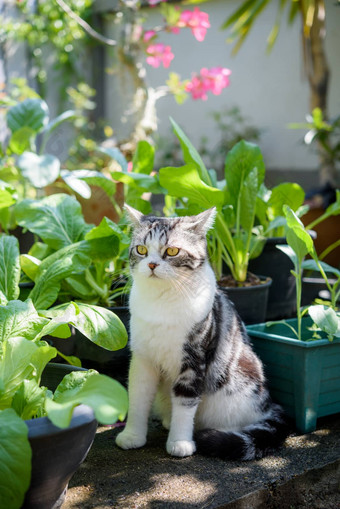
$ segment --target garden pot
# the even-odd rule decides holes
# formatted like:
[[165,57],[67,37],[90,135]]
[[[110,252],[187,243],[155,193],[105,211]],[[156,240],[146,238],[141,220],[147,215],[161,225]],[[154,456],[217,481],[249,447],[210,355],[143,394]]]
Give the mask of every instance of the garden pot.
[[227,296],[234,305],[238,313],[245,324],[252,324],[261,322],[265,320],[268,300],[268,293],[271,283],[271,279],[263,276],[259,276],[263,283],[255,286],[233,287],[226,287],[218,286]]
[[[330,300],[331,298],[330,293],[327,287],[324,279],[319,275],[313,275],[307,276],[307,275],[302,278],[302,286],[301,305],[304,306],[312,304],[316,298],[317,299]],[[335,283],[336,279],[328,278],[331,285]]]
[[[32,473],[30,486],[24,499],[23,509],[55,509],[61,506],[65,498],[68,484],[72,476],[86,457],[94,439],[97,427],[97,423],[92,409],[85,405],[80,405],[74,409],[73,415],[70,425],[65,429],[58,428],[46,417],[25,421],[28,428],[28,436],[32,451]],[[42,379],[42,384],[53,390],[65,375],[71,371],[81,369],[73,366],[49,363],[46,367]]]
[[[73,329],[72,334],[74,337],[75,345],[73,355],[76,355],[81,361],[83,367],[90,369],[95,369],[101,373],[110,376],[119,381],[122,385],[127,386],[128,372],[130,360],[130,352],[129,343],[122,349],[115,351],[110,351],[98,346],[92,342],[77,330]],[[119,317],[125,326],[129,336],[130,312],[128,306],[119,306],[108,308]]]
[[[314,431],[316,427],[317,418],[340,412],[340,338],[335,338],[331,343],[324,334],[322,339],[308,341],[312,334],[307,328],[312,324],[312,320],[307,316],[303,321],[303,341],[296,340],[294,334],[288,327],[281,323],[274,324],[269,327],[264,323],[248,326],[247,331],[251,338],[255,352],[258,354],[264,364],[270,392],[274,400],[281,404],[288,415],[294,419],[298,431],[304,433]],[[297,324],[297,319],[291,319],[286,322],[296,328]]]
[[272,284],[269,289],[267,310],[265,320],[275,320],[283,318],[281,317],[289,318],[296,315],[296,290],[295,277],[290,273],[294,266],[289,257],[276,247],[276,245],[282,245],[287,243],[285,237],[273,237],[267,239],[262,252],[260,256],[249,261],[249,270],[254,273],[258,274],[262,274],[271,278]]

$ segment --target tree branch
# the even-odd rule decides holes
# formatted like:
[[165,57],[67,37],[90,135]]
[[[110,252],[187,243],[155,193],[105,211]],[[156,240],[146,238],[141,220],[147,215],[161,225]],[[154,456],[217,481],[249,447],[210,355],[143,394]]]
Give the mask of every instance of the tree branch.
[[79,24],[83,28],[85,32],[93,38],[102,43],[111,46],[117,46],[117,41],[108,38],[99,33],[95,30],[84,20],[79,16],[62,0],[55,0],[61,9]]

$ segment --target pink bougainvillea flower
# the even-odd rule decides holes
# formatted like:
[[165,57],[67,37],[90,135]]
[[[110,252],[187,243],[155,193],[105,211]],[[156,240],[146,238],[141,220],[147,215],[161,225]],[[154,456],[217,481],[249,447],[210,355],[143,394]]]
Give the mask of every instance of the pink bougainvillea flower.
[[225,88],[230,85],[229,78],[231,72],[228,68],[216,67],[215,68],[207,69],[205,68],[201,69],[200,74],[205,84],[205,87],[211,91],[214,95],[219,95],[222,91]]
[[156,35],[156,31],[154,30],[148,30],[144,32],[143,36],[143,40],[146,42],[147,42],[151,39]]
[[200,42],[204,40],[206,33],[207,29],[210,27],[209,16],[208,14],[202,11],[196,6],[193,11],[187,10],[183,11],[177,24],[179,28],[187,27],[191,29],[194,36]]
[[201,99],[206,101],[208,97],[206,92],[208,90],[200,76],[196,75],[193,75],[191,80],[186,84],[185,89],[188,93],[189,92],[194,100]]
[[153,44],[149,46],[146,50],[148,56],[146,60],[148,64],[156,68],[158,68],[162,63],[166,69],[170,64],[174,57],[174,55],[171,51],[171,47],[167,46],[162,43],[156,43],[158,44]]
[[231,73],[229,69],[220,67],[216,67],[212,69],[202,68],[199,75],[194,73],[191,80],[186,84],[185,90],[190,93],[194,100],[198,99],[207,100],[207,92],[209,91],[216,95],[219,95],[223,89],[229,86],[229,77]]

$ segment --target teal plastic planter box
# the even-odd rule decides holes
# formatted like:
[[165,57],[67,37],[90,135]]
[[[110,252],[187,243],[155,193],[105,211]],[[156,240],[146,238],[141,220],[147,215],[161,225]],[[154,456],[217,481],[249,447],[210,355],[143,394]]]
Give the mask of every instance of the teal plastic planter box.
[[[248,333],[251,338],[254,349],[264,364],[270,392],[274,400],[281,404],[289,416],[294,418],[298,431],[305,433],[315,431],[317,418],[340,412],[340,339],[336,338],[331,343],[328,338],[308,341],[312,334],[306,327],[312,324],[311,319],[307,318],[303,320],[303,341],[294,340],[294,334],[288,327],[282,324],[274,324],[267,327],[265,323],[247,326]],[[286,321],[296,328],[296,318]]]

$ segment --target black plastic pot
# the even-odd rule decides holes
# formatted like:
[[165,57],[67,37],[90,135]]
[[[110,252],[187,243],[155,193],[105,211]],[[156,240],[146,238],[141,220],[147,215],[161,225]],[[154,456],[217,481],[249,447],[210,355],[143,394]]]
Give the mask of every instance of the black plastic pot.
[[265,319],[267,308],[269,290],[272,282],[271,279],[263,276],[258,276],[263,283],[255,286],[235,287],[219,287],[228,297],[230,301],[234,304],[235,308],[243,321],[247,325],[261,323]]
[[[23,509],[57,509],[61,506],[65,498],[68,484],[72,476],[86,457],[93,442],[97,427],[97,423],[92,409],[85,405],[80,405],[74,409],[73,415],[70,425],[65,429],[58,428],[46,417],[25,421],[28,428],[28,436],[32,451],[32,470],[31,483],[24,500]],[[43,376],[42,384],[53,390],[68,372],[81,369],[73,366],[50,363],[45,369]]]
[[[301,302],[302,306],[306,306],[312,304],[315,299],[319,299],[330,300],[331,296],[329,291],[323,278],[319,275],[311,274],[312,275],[307,275],[302,278],[302,291]],[[332,286],[335,282],[335,279],[330,278],[329,281]]]
[[249,271],[258,274],[270,277],[272,280],[272,284],[269,289],[268,302],[267,310],[265,320],[275,320],[283,318],[289,318],[296,315],[296,286],[295,279],[291,272],[294,267],[292,262],[289,257],[276,247],[276,245],[282,245],[287,243],[285,237],[273,237],[267,239],[261,255],[257,258],[250,260],[249,267]]

